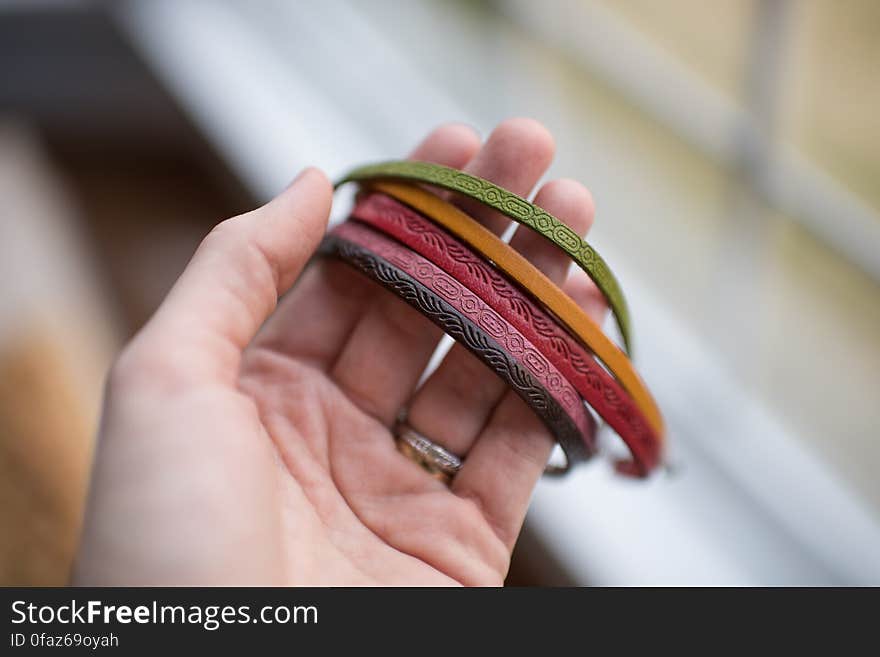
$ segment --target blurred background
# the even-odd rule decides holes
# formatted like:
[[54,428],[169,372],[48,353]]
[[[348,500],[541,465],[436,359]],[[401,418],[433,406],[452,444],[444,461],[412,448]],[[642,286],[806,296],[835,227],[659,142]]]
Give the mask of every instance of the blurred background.
[[78,530],[104,373],[118,348],[149,317],[210,226],[273,196],[305,165],[316,164],[335,177],[352,164],[404,155],[431,127],[449,120],[470,122],[485,135],[503,117],[526,114],[544,122],[556,135],[559,152],[549,175],[579,178],[591,188],[598,205],[592,239],[620,277],[635,319],[636,361],[667,417],[672,447],[671,471],[646,483],[621,480],[600,462],[539,486],[509,578],[510,584],[880,584],[880,111],[880,4],[872,0],[481,0],[256,0],[65,1],[0,1],[0,584],[64,584]]

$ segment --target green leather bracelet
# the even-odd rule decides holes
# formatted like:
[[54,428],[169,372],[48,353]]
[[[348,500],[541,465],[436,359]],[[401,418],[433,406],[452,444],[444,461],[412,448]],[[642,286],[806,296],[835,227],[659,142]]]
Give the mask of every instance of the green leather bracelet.
[[380,179],[413,181],[432,185],[464,195],[498,211],[517,222],[532,229],[566,252],[591,278],[605,297],[619,327],[625,348],[628,354],[632,352],[629,314],[625,298],[617,280],[601,256],[572,229],[544,210],[521,197],[486,180],[459,170],[444,166],[420,161],[389,161],[355,168],[348,173],[336,184],[337,187],[347,182]]

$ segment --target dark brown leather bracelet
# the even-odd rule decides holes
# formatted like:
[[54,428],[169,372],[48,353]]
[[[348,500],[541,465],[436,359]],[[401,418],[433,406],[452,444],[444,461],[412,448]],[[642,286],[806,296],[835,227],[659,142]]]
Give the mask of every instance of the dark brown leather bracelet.
[[352,266],[400,297],[479,358],[504,381],[532,408],[564,450],[569,466],[588,459],[595,454],[595,444],[591,441],[587,442],[576,424],[547,389],[543,387],[529,371],[523,367],[509,354],[487,332],[465,317],[450,303],[395,265],[365,248],[332,233],[324,239],[319,253],[337,258]]
[[473,290],[471,277],[466,274],[460,277],[451,276],[428,258],[382,233],[361,223],[349,221],[333,230],[333,234],[366,249],[389,262],[453,306],[457,312],[483,330],[510,356],[533,376],[538,384],[550,393],[578,429],[581,439],[590,445],[594,445],[595,424],[577,391],[559,370],[533,343],[529,338],[494,309]]

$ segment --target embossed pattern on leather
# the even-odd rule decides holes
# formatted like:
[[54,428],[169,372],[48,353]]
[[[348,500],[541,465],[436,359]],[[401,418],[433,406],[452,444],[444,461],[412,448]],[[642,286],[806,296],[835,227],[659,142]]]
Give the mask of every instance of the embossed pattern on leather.
[[577,391],[622,438],[632,452],[633,460],[618,462],[617,467],[622,473],[633,476],[646,476],[661,462],[662,442],[630,398],[604,369],[600,367],[581,345],[563,330],[553,318],[476,254],[448,233],[406,206],[385,195],[372,193],[361,197],[352,212],[351,218],[368,224],[395,239],[438,266],[478,295],[546,356],[550,361],[572,384]]
[[570,465],[589,459],[596,451],[593,443],[594,427],[589,430],[589,442],[585,441],[581,431],[548,390],[541,385],[532,374],[503,349],[499,343],[484,330],[459,312],[453,305],[394,264],[358,244],[332,233],[323,240],[320,253],[343,260],[403,299],[479,358],[504,381],[532,408],[562,447]]
[[359,223],[349,222],[336,228],[333,234],[367,249],[399,268],[452,305],[458,311],[497,341],[503,349],[534,376],[536,380],[552,395],[578,428],[584,441],[592,444],[595,427],[592,419],[585,408],[581,397],[567,379],[531,342],[478,295],[469,288],[467,279],[457,279],[449,275],[431,261],[412,250]]
[[338,182],[337,186],[349,181],[361,181],[375,179],[392,179],[413,181],[432,185],[455,192],[476,200],[498,211],[513,220],[532,229],[563,250],[590,276],[607,300],[609,307],[617,320],[627,353],[631,352],[630,318],[626,301],[617,279],[598,252],[569,227],[551,214],[520,196],[489,181],[456,169],[432,163],[415,161],[389,161],[354,168]]
[[365,184],[366,189],[381,192],[405,204],[450,232],[490,262],[549,311],[568,332],[601,361],[635,402],[655,432],[661,436],[665,435],[663,419],[656,403],[625,353],[612,342],[586,313],[554,283],[515,250],[459,209],[435,195],[412,185],[379,181]]

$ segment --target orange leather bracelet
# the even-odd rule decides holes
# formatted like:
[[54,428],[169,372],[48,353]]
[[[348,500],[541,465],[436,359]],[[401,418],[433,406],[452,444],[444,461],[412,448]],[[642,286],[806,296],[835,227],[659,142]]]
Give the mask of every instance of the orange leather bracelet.
[[569,297],[537,268],[498,237],[459,209],[437,196],[413,185],[380,181],[361,182],[365,188],[384,193],[411,207],[452,233],[492,263],[552,313],[569,332],[601,361],[634,400],[651,426],[661,438],[665,435],[663,420],[657,405],[625,353],[606,336],[598,325]]

